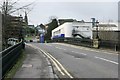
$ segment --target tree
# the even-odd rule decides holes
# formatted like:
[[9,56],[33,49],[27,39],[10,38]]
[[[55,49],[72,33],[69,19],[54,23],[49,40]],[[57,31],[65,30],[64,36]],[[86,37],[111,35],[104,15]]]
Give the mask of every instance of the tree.
[[17,8],[16,9],[16,4],[20,1],[18,0],[15,1],[11,0],[3,0],[3,2],[0,2],[3,4],[0,4],[0,10],[2,13],[2,41],[3,47],[4,49],[7,45],[7,39],[4,37],[8,34],[6,34],[6,29],[8,25],[9,27],[9,22],[11,22],[7,20],[10,19],[8,17],[12,16],[10,15],[20,10],[23,10],[24,8],[24,10],[28,8],[28,6],[32,5],[33,3],[33,2],[29,4],[22,6],[21,6]]
[[[17,8],[16,5],[20,0],[12,1],[14,0],[4,0],[2,5],[1,3],[0,5],[0,9],[1,7],[2,14],[6,15],[10,14],[9,15],[16,12],[20,10],[22,10],[25,9],[23,10],[29,9],[27,8],[35,2],[33,2],[23,6],[21,6]],[[30,9],[29,11],[31,11]]]
[[52,35],[52,30],[56,28],[57,26],[58,28],[58,23],[57,19],[52,19],[52,20],[48,25],[47,32],[45,36],[45,40],[50,40]]

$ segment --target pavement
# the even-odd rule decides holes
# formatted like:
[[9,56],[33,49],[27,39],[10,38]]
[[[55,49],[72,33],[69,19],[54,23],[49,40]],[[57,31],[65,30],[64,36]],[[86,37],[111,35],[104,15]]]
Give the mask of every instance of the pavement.
[[27,45],[26,44],[25,52],[27,56],[23,63],[22,67],[17,71],[14,77],[15,78],[55,78],[51,65],[49,61],[46,57],[47,56],[42,55],[44,54],[38,50]]

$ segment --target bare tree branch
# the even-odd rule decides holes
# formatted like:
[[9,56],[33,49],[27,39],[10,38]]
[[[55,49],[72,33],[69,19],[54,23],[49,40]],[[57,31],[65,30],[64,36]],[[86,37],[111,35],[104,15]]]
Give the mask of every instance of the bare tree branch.
[[15,5],[18,1],[21,1],[19,0],[15,1],[15,2],[11,4],[11,6]]
[[8,13],[10,14],[22,9],[24,9],[29,6],[33,4],[35,2],[33,2],[29,4],[16,9]]
[[26,13],[28,14],[34,9],[35,5],[35,3],[31,8],[31,9],[28,8],[29,11]]
[[18,0],[16,1],[11,4],[9,4],[8,9],[9,7],[8,12],[13,9],[14,6],[12,5],[14,5],[20,0]]
[[[17,2],[21,0],[17,0],[11,4],[10,5],[10,0],[4,0],[3,3],[4,4],[1,4],[0,8],[3,14],[11,14],[22,9],[27,9],[27,7],[33,4],[36,0],[27,5],[20,7],[15,9],[15,6],[13,6],[17,3],[19,3]],[[29,12],[31,11],[30,9]]]

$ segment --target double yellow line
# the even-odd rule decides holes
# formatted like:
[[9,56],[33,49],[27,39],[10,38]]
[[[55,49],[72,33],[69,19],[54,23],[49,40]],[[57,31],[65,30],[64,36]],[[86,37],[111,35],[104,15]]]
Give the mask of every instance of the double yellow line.
[[30,44],[26,44],[36,49],[38,49],[47,57],[51,60],[57,69],[63,76],[67,75],[68,77],[73,78],[73,77],[62,65],[58,60],[53,57],[50,53],[46,52],[39,48]]

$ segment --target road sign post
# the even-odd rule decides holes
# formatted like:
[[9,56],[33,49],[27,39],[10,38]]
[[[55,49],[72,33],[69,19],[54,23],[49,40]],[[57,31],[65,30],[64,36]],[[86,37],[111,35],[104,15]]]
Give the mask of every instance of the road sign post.
[[44,34],[40,34],[40,43],[44,43]]

